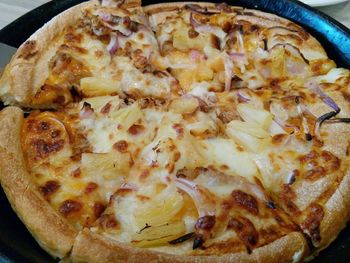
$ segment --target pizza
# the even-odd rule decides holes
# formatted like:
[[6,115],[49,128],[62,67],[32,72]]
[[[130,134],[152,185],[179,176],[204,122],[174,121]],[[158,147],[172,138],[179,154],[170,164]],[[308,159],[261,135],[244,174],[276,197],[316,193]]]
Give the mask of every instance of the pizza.
[[0,81],[0,98],[6,106],[0,113],[0,182],[13,209],[43,249],[54,258],[69,262],[298,262],[309,260],[333,241],[348,222],[350,214],[349,124],[350,108],[350,71],[336,66],[316,39],[298,25],[275,15],[225,4],[201,3],[164,3],[142,7],[138,0],[121,1],[104,0],[85,2],[69,9],[52,19],[23,43],[5,69]]

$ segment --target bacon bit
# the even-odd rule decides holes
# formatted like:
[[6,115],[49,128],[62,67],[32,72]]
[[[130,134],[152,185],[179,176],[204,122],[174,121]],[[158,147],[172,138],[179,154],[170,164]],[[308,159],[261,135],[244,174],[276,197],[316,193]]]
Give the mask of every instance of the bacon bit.
[[233,228],[245,245],[247,249],[248,253],[251,253],[252,248],[256,246],[258,243],[259,239],[259,235],[252,222],[248,219],[244,217],[239,216],[235,218],[231,218],[228,223],[228,228]]
[[129,133],[133,135],[136,135],[143,132],[145,129],[146,128],[142,125],[137,124],[133,124],[128,130]]
[[109,101],[106,105],[104,105],[100,112],[103,114],[108,114],[110,112],[112,105]]
[[68,199],[63,202],[59,208],[59,212],[65,216],[66,217],[68,217],[75,213],[80,211],[81,210],[83,206],[82,203],[79,202],[74,200]]
[[101,227],[105,229],[110,228],[114,228],[118,226],[118,223],[114,215],[110,214],[103,214],[99,219],[99,223]]
[[216,220],[214,215],[210,216],[211,215],[205,215],[207,216],[200,217],[197,221],[195,227],[197,229],[202,229],[209,230],[213,228],[215,224]]
[[60,186],[59,182],[52,180],[51,181],[47,181],[44,186],[40,186],[39,189],[39,190],[43,195],[46,199],[47,199],[60,188]]
[[232,198],[233,196],[232,203],[232,204],[240,207],[245,209],[251,213],[257,215],[258,215],[259,212],[258,203],[255,197],[244,192],[240,190],[234,190],[231,194]]
[[81,170],[82,169],[78,168],[72,172],[72,176],[76,178],[80,177],[81,175]]
[[87,194],[91,193],[92,192],[98,188],[98,185],[97,184],[93,182],[89,182],[86,187],[84,192]]
[[124,140],[121,140],[113,144],[113,149],[114,149],[122,153],[125,153],[127,151],[128,147],[128,143]]
[[324,216],[324,212],[322,206],[318,204],[314,203],[309,206],[309,212],[307,216],[305,221],[301,224],[302,228],[307,230],[308,231],[311,238],[314,242],[319,242],[321,241],[320,228],[320,224]]
[[106,208],[106,207],[103,203],[99,202],[96,202],[93,207],[94,214],[95,218],[99,218],[103,212]]
[[90,117],[91,117],[94,112],[94,111],[91,106],[92,105],[86,102],[84,102],[83,106],[80,112],[80,119],[86,119]]

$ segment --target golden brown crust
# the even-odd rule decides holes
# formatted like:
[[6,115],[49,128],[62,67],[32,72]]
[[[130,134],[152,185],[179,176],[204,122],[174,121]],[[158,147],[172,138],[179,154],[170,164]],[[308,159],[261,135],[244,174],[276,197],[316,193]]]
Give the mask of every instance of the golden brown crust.
[[14,55],[10,62],[6,67],[2,77],[0,80],[0,97],[5,104],[29,106],[31,99],[35,93],[43,84],[49,73],[48,61],[54,56],[58,47],[62,44],[58,37],[68,26],[73,25],[82,14],[82,10],[98,3],[98,0],[93,0],[75,6],[63,12],[48,22],[40,29],[33,34],[26,42],[22,44]]
[[1,111],[0,116],[0,126],[2,127],[0,131],[0,156],[1,160],[0,167],[0,178],[1,184],[12,207],[19,217],[24,223],[43,249],[55,257],[64,257],[70,250],[77,232],[71,227],[66,220],[53,210],[49,204],[41,197],[36,188],[32,183],[29,173],[27,171],[21,147],[21,141],[20,137],[23,120],[23,113],[19,108],[13,107],[8,107]]
[[143,249],[135,248],[112,240],[92,232],[88,228],[80,232],[75,241],[71,255],[72,261],[76,263],[81,262],[102,263],[107,262],[111,263],[122,262],[271,262],[297,262],[302,260],[308,253],[308,245],[303,235],[297,232],[293,232],[267,245],[254,250],[252,254],[243,252],[218,256],[198,256],[172,255]]

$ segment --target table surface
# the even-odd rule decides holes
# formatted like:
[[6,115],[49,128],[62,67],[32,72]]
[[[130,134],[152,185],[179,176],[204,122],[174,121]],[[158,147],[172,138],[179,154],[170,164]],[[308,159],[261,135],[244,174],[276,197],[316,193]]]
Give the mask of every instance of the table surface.
[[[41,5],[49,0],[0,0],[0,29],[2,28],[17,18],[36,7]],[[350,1],[347,2],[331,6],[324,7],[318,8],[322,11],[339,21],[343,24],[350,28]]]

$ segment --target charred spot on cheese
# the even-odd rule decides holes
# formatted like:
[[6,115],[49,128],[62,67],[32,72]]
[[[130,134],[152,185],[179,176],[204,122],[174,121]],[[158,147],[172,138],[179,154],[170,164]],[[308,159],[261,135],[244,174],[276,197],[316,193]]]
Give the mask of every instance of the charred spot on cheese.
[[309,236],[310,235],[313,242],[320,242],[321,240],[320,229],[320,225],[322,220],[324,216],[324,211],[321,205],[320,205],[316,203],[313,203],[309,206],[307,215],[305,220],[301,223],[301,227],[308,232]]
[[95,202],[93,206],[93,210],[95,218],[99,218],[106,208],[106,207],[103,203],[99,202]]
[[64,105],[72,101],[73,101],[72,92],[71,94],[70,89],[64,88],[57,85],[44,84],[35,94],[32,99],[32,103],[36,105],[47,104],[51,102],[61,105]]
[[189,38],[195,38],[200,34],[196,31],[195,31],[192,27],[188,29],[188,34]]
[[213,228],[215,224],[216,221],[215,216],[207,215],[202,217],[201,217],[197,220],[196,225],[195,224],[196,229],[200,229],[209,230]]
[[54,153],[59,151],[63,149],[65,141],[63,140],[59,140],[51,142],[48,142],[42,139],[36,139],[32,141],[33,148],[37,151],[35,151],[37,157],[40,158],[44,158],[48,157],[51,153]]
[[259,240],[259,235],[253,224],[248,218],[240,216],[236,217],[231,217],[228,223],[228,228],[232,228],[238,235],[242,242],[243,242],[247,249],[248,253],[251,253],[252,249],[258,244]]
[[119,152],[123,153],[127,152],[128,146],[128,145],[127,141],[123,140],[121,140],[113,144],[113,149],[114,149]]
[[137,124],[133,124],[128,130],[129,133],[133,135],[137,135],[141,133],[145,130],[145,127],[143,125]]
[[118,222],[113,214],[104,214],[99,218],[98,222],[100,226],[104,229],[114,228],[118,227]]
[[341,160],[330,152],[328,151],[322,151],[321,154],[321,159],[323,164],[327,164],[325,165],[327,169],[328,170],[331,172],[333,172],[339,169],[341,164]]
[[109,101],[106,105],[104,105],[100,111],[102,114],[108,114],[110,112],[112,105]]
[[293,199],[294,201],[296,196],[290,185],[286,184],[283,184],[282,188],[279,195],[280,199],[284,204],[289,212],[294,213],[298,213],[300,212],[298,208],[293,201]]
[[37,44],[35,40],[27,40],[23,45],[20,50],[20,52],[18,56],[18,58],[22,58],[23,59],[28,60],[34,56],[38,53],[37,46]]
[[231,197],[230,202],[232,205],[232,206],[236,206],[240,208],[242,208],[253,214],[257,215],[259,212],[258,202],[257,201],[255,197],[240,190],[235,190],[231,193]]
[[68,217],[69,217],[79,212],[83,208],[83,204],[80,202],[75,200],[69,199],[67,200],[66,200],[60,205],[59,210],[59,211],[63,216]]
[[93,182],[89,182],[85,188],[84,192],[87,194],[88,194],[94,191],[98,188],[98,185],[97,184]]
[[76,178],[80,177],[81,175],[81,170],[82,169],[78,168],[74,170],[71,175]]
[[60,187],[60,183],[54,180],[49,180],[51,181],[47,181],[44,185],[39,187],[39,190],[46,199],[49,199],[51,195],[58,191],[58,190]]

